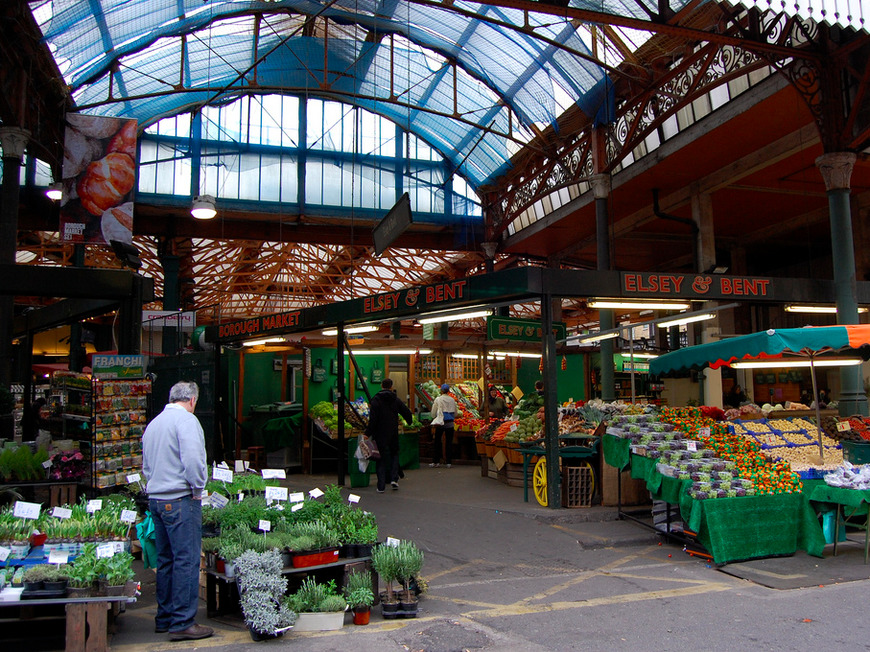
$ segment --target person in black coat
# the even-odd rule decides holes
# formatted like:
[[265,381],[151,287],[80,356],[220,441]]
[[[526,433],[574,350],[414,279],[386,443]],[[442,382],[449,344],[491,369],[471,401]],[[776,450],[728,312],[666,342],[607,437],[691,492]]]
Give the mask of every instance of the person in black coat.
[[393,381],[389,378],[385,378],[381,384],[382,390],[373,396],[370,403],[369,420],[365,434],[376,442],[380,453],[380,459],[376,460],[377,490],[380,494],[384,492],[388,476],[393,489],[397,491],[400,470],[399,463],[398,416],[402,416],[408,425],[412,424],[413,416],[410,410],[398,397],[393,389]]
[[22,415],[22,441],[35,441],[38,435],[38,432],[43,423],[42,414],[41,416],[42,409],[46,404],[46,399],[41,396],[32,402],[25,410]]

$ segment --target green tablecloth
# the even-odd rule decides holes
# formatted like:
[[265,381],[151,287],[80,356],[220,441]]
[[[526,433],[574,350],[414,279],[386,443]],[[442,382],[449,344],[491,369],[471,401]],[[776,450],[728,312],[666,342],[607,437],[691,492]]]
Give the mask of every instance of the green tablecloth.
[[604,456],[605,462],[609,465],[621,470],[628,466],[630,457],[630,440],[605,434],[602,438],[602,449]]
[[860,490],[843,488],[830,486],[826,484],[821,484],[814,487],[809,495],[809,500],[813,502],[828,503],[833,503],[853,508],[852,515],[860,513],[865,513],[870,505],[870,490]]
[[810,503],[808,494],[765,495],[703,500],[695,500],[687,493],[692,481],[663,476],[656,469],[656,460],[630,454],[627,440],[605,435],[603,448],[606,462],[617,468],[627,454],[626,464],[630,464],[632,477],[644,480],[654,499],[678,505],[685,528],[697,534],[698,541],[711,553],[716,564],[756,558],[794,554],[798,549],[814,556],[822,556],[825,540],[818,518]]

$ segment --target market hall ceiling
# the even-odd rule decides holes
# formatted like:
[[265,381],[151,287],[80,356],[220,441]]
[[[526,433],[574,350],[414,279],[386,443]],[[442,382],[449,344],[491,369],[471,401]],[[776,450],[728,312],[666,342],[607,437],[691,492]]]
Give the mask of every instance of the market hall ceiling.
[[[339,99],[386,116],[418,135],[444,156],[483,196],[487,236],[501,241],[499,264],[509,265],[532,258],[558,264],[593,267],[595,247],[590,193],[584,183],[595,167],[613,175],[612,222],[616,266],[631,269],[691,266],[691,241],[678,222],[657,219],[652,210],[652,190],[660,191],[662,211],[685,218],[691,215],[689,187],[700,182],[714,197],[717,243],[760,242],[773,233],[812,243],[826,231],[824,188],[811,160],[824,151],[820,137],[861,152],[867,141],[867,33],[798,21],[772,11],[759,14],[723,2],[626,0],[610,2],[535,3],[518,0],[485,5],[462,2],[298,2],[105,1],[31,2],[4,2],[1,117],[4,124],[22,124],[32,131],[37,157],[59,166],[63,109],[138,118],[141,129],[166,116],[251,93],[283,92]],[[654,153],[627,168],[624,157],[667,127],[666,120],[693,105],[708,86],[769,65],[783,68],[792,80],[822,81],[820,71],[832,51],[844,52],[838,59],[853,101],[836,133],[812,133],[819,120],[810,90],[788,82],[759,84],[739,114],[736,99],[729,116],[693,126],[666,156]],[[370,252],[328,228],[317,233],[318,244],[336,246],[335,256],[372,258]],[[863,157],[853,178],[853,191],[860,199],[870,186]],[[250,245],[218,244],[215,253],[250,257]],[[480,268],[479,248],[467,263],[455,258],[457,274]],[[259,256],[286,256],[286,248],[259,246]],[[540,222],[517,229],[519,219],[544,210]],[[358,284],[366,292],[392,288],[391,279],[382,278],[381,287]],[[137,206],[137,213],[172,213],[160,207]],[[783,65],[803,52],[801,71]],[[336,267],[339,276],[353,273],[354,262]],[[40,26],[54,60],[39,46]],[[754,161],[765,154],[774,163],[764,166]],[[263,240],[267,240],[269,216],[263,216]],[[419,268],[424,283],[431,264]],[[264,290],[261,280],[246,284]]]

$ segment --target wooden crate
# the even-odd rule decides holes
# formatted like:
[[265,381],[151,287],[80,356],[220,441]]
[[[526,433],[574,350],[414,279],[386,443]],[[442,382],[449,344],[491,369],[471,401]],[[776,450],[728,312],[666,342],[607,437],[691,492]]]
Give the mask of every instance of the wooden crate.
[[566,508],[588,507],[592,506],[593,488],[593,473],[591,468],[586,466],[563,466],[561,482],[562,496],[562,506]]
[[[622,506],[651,504],[650,494],[645,481],[632,478],[629,471],[622,471]],[[617,505],[618,488],[617,483],[618,476],[616,468],[602,462],[600,475],[601,481],[602,505],[609,506]]]

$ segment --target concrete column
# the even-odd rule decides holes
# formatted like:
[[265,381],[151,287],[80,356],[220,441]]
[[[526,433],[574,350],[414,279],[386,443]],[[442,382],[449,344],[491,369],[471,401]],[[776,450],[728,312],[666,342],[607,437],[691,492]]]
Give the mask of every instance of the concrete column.
[[[697,272],[702,273],[712,268],[716,263],[715,236],[713,218],[713,210],[711,196],[707,193],[693,192],[691,200],[692,218],[698,226],[698,232],[696,258],[698,265]],[[700,399],[702,404],[723,407],[722,377],[720,369],[713,370],[708,367],[703,370],[703,385]],[[717,341],[720,328],[708,322],[703,322],[700,326],[702,343]],[[716,302],[705,302],[704,307],[709,308],[715,307]]]
[[[829,152],[817,158],[816,164],[825,182],[829,202],[835,295],[838,324],[859,324],[856,288],[855,259],[851,220],[850,197],[850,183],[851,175],[857,156],[851,152]],[[839,398],[839,410],[841,415],[868,414],[868,402],[863,388],[861,368],[857,366],[840,368],[841,394]]]
[[[17,127],[1,127],[0,132],[0,143],[3,149],[3,177],[0,210],[0,264],[15,264],[16,258],[20,186],[19,181],[21,165],[25,149],[30,137],[30,131]],[[14,295],[0,297],[0,338],[0,386],[9,387],[12,379],[12,324],[14,309]],[[11,436],[11,433],[0,432],[0,437]]]
[[[597,270],[602,271],[609,271],[612,266],[610,250],[609,223],[609,213],[608,202],[611,191],[611,177],[606,174],[595,174],[590,179],[595,200],[596,218],[597,258]],[[616,397],[614,373],[614,354],[613,339],[602,340],[600,346],[601,370],[601,386],[602,394],[601,398],[605,401],[614,401]],[[613,309],[599,309],[599,322],[601,330],[608,330],[615,327]]]

